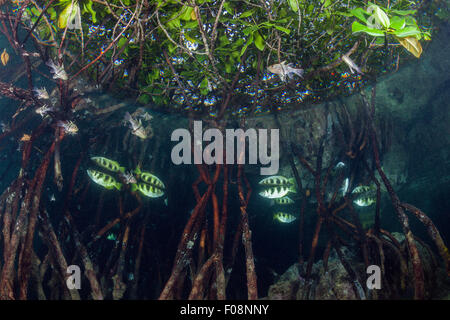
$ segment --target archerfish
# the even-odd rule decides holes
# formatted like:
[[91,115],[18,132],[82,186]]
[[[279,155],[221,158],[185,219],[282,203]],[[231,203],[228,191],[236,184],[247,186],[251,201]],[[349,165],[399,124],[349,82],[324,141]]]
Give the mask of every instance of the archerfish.
[[343,55],[342,58],[343,61],[347,64],[350,69],[351,73],[354,74],[355,72],[355,71],[359,74],[363,74],[363,72],[361,70],[351,58],[347,55]]
[[285,196],[281,198],[274,199],[274,203],[277,204],[282,205],[286,205],[294,203],[294,199],[293,201],[289,196]]
[[116,188],[117,190],[121,190],[122,185],[111,176],[102,172],[90,169],[88,169],[87,172],[89,176],[95,183],[100,185],[106,188],[107,189],[112,189]]
[[135,119],[131,116],[129,112],[126,112],[124,119],[125,121],[129,123],[132,130],[132,134],[133,134],[141,138],[142,139],[146,139],[147,137],[147,133],[140,120],[139,121]]
[[164,191],[161,189],[151,185],[141,182],[132,185],[131,191],[134,192],[137,190],[139,191],[145,196],[152,198],[158,198],[164,195]]
[[125,172],[125,168],[120,166],[118,162],[104,157],[91,157],[91,160],[101,167],[108,170],[112,172],[120,172],[124,173]]
[[259,195],[266,198],[273,199],[282,198],[288,194],[290,192],[291,192],[295,193],[296,191],[294,187],[292,186],[283,185],[279,186],[271,186],[260,192]]
[[268,67],[267,68],[269,72],[273,73],[278,75],[283,82],[284,82],[288,79],[292,79],[295,74],[299,76],[299,77],[303,77],[303,74],[304,70],[299,68],[294,68],[292,63],[290,63],[286,65],[286,61],[280,62],[282,63],[272,65]]
[[372,191],[376,189],[374,185],[360,185],[353,189],[352,194],[364,193]]
[[370,206],[374,203],[376,202],[376,201],[375,197],[367,196],[363,196],[354,200],[353,202],[357,205],[361,207],[365,207]]
[[137,167],[134,172],[138,178],[145,182],[146,183],[154,186],[160,189],[165,189],[165,186],[163,182],[156,176],[148,172],[142,172],[139,167]]
[[275,219],[282,223],[290,223],[296,220],[297,218],[293,215],[289,213],[279,212],[278,212],[274,214],[274,219]]
[[114,233],[110,233],[107,237],[107,240],[116,241],[117,239],[116,235]]
[[284,185],[293,185],[295,181],[294,178],[287,178],[283,176],[279,175],[275,176],[270,176],[261,180],[259,183],[261,185],[279,186]]

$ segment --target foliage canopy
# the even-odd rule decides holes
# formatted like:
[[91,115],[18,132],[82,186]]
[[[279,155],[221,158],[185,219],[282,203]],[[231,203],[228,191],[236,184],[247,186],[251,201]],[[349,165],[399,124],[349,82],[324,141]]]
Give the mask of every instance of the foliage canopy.
[[[368,81],[397,68],[400,61],[420,56],[422,49],[420,42],[430,39],[432,30],[441,19],[446,19],[447,11],[439,17],[435,2],[431,4],[407,0],[382,1],[375,4],[357,0],[246,0],[242,1],[226,0],[112,0],[61,0],[57,1],[33,1],[27,6],[24,17],[29,28],[37,23],[33,33],[35,42],[50,48],[51,56],[56,57],[58,52],[63,53],[61,59],[71,75],[83,73],[112,92],[125,96],[134,96],[140,102],[153,108],[221,117],[227,114],[240,115],[258,113],[298,106],[307,101],[320,101],[337,95],[350,93]],[[285,61],[305,70],[304,78],[297,77],[285,83],[277,76],[267,71],[267,66]],[[363,75],[349,73],[349,69],[341,59],[345,53],[364,71]],[[78,16],[81,26],[75,25]]]

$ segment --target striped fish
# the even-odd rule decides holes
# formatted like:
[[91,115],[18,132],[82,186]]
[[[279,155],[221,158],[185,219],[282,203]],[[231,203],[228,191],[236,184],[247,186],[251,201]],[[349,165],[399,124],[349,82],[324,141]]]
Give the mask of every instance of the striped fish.
[[156,187],[160,189],[165,189],[165,185],[164,184],[159,178],[152,174],[147,172],[141,172],[140,168],[138,166],[134,172],[139,178],[140,179],[146,183]]
[[290,192],[291,192],[295,193],[296,191],[294,187],[292,186],[280,185],[282,186],[271,186],[264,190],[259,193],[260,196],[271,199],[283,198],[285,196]]
[[363,197],[360,197],[354,200],[353,202],[357,205],[361,207],[365,207],[370,206],[374,203],[376,202],[376,201],[375,197],[367,196]]
[[133,192],[137,190],[139,191],[145,196],[152,198],[158,198],[164,195],[164,191],[161,189],[157,187],[141,182],[140,183],[132,184],[132,188],[131,189]]
[[297,218],[293,215],[289,213],[279,212],[278,212],[274,214],[274,219],[275,219],[282,223],[290,223],[296,220]]
[[115,188],[119,190],[121,190],[122,185],[118,182],[111,176],[107,174],[103,173],[99,171],[89,169],[87,172],[90,178],[96,183],[106,188],[107,189],[111,189]]
[[277,204],[282,205],[286,205],[294,203],[294,199],[293,201],[289,196],[283,196],[285,197],[275,199],[274,202]]
[[103,168],[108,170],[112,172],[120,172],[124,173],[125,172],[125,168],[120,166],[118,162],[113,160],[108,159],[104,157],[91,157],[91,161],[92,160],[98,165]]
[[117,240],[117,236],[113,233],[111,233],[107,236],[107,240],[115,241]]
[[289,179],[283,176],[271,176],[266,178],[265,178],[260,181],[259,184],[262,185],[278,186],[285,185],[290,185],[294,184],[294,178],[289,178]]
[[374,185],[369,185],[371,186],[365,185],[360,185],[353,189],[352,193],[355,194],[360,193],[364,193],[375,190],[376,189]]

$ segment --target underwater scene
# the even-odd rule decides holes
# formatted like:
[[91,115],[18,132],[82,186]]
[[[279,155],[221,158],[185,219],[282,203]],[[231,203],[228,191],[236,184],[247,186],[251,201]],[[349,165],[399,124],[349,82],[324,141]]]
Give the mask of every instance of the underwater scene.
[[0,0],[0,300],[450,300],[450,18],[447,1],[385,0],[378,1],[354,0],[49,0]]

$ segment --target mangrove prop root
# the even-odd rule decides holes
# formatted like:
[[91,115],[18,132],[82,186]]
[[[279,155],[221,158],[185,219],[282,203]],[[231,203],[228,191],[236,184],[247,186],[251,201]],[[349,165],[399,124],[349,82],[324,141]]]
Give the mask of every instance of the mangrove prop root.
[[[42,233],[44,241],[49,249],[51,254],[53,255],[53,259],[56,263],[59,268],[60,277],[64,280],[64,285],[69,275],[67,271],[68,264],[63,254],[63,252],[56,235],[50,222],[47,212],[44,211],[39,214],[40,221],[40,225],[42,229]],[[69,290],[72,300],[81,300],[77,290]]]
[[419,209],[407,203],[402,203],[399,205],[409,212],[415,215],[426,227],[429,235],[435,243],[438,249],[438,251],[444,261],[446,267],[447,275],[450,276],[450,254],[448,249],[445,245],[443,240],[438,230],[430,218],[423,212]]
[[73,239],[76,247],[81,257],[85,270],[85,274],[89,281],[91,287],[92,293],[92,298],[96,300],[103,300],[103,294],[95,271],[94,266],[90,258],[86,248],[82,243],[78,231],[76,230],[74,222],[72,217],[68,210],[65,213],[65,219],[68,226],[71,230]]
[[410,229],[408,218],[404,210],[401,206],[401,202],[384,172],[381,167],[377,142],[373,120],[373,115],[374,111],[376,90],[374,86],[372,93],[372,115],[369,109],[369,104],[363,96],[363,100],[365,103],[366,111],[371,121],[371,127],[370,134],[373,154],[377,170],[391,198],[392,203],[397,213],[398,218],[402,226],[403,231],[405,235],[408,247],[408,251],[410,255],[413,268],[414,277],[415,299],[423,299],[425,294],[424,281],[424,276],[422,263],[419,254],[412,232]]
[[246,210],[248,202],[248,197],[252,190],[248,190],[247,197],[244,197],[244,191],[242,185],[242,179],[243,169],[242,165],[238,165],[238,183],[239,197],[241,204],[240,208],[242,217],[242,240],[244,245],[246,256],[247,281],[248,297],[249,300],[255,300],[258,298],[257,287],[257,281],[255,269],[254,259],[251,238],[251,232],[249,226],[248,219],[248,215]]

